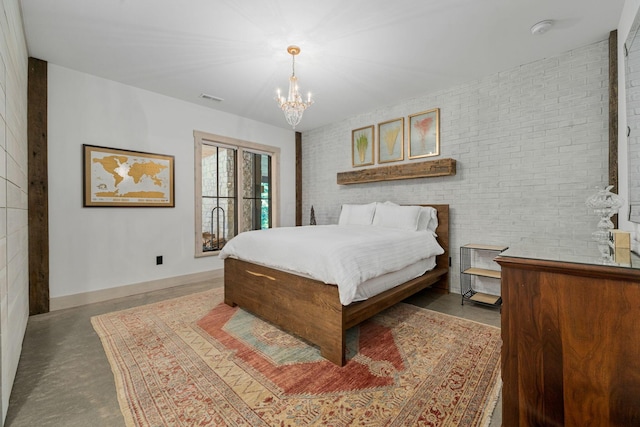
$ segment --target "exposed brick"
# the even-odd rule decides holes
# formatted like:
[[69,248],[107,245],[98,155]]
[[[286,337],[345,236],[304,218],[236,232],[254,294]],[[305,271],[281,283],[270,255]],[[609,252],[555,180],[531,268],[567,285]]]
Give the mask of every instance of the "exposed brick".
[[[527,64],[451,88],[411,99],[399,104],[366,112],[303,134],[303,211],[308,212],[313,204],[318,224],[337,223],[341,204],[389,200],[399,203],[449,203],[451,211],[450,251],[454,261],[451,270],[451,287],[454,292],[459,290],[459,247],[470,242],[511,245],[525,239],[538,239],[545,234],[566,237],[568,242],[572,239],[589,239],[597,224],[597,218],[585,205],[586,198],[593,193],[596,186],[606,186],[608,177],[608,42],[603,41],[558,56]],[[429,159],[407,160],[407,115],[437,107],[441,111],[440,156],[433,159],[452,157],[458,161],[457,176],[340,186],[336,184],[336,173],[355,169],[351,165],[351,130],[405,116],[405,162],[415,162]]]

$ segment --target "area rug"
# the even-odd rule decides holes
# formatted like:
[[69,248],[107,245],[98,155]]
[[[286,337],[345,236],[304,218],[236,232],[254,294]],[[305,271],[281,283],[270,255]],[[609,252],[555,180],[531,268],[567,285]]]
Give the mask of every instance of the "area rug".
[[93,317],[92,323],[101,340],[114,374],[118,398],[127,426],[483,426],[488,425],[500,388],[500,329],[401,303],[348,331],[347,365],[339,367],[323,359],[316,348],[237,308],[231,308],[222,302],[222,288],[161,302]]

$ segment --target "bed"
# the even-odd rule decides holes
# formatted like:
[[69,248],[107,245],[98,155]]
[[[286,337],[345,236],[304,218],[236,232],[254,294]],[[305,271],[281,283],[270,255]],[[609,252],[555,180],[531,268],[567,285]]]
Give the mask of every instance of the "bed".
[[352,302],[347,305],[342,304],[338,286],[278,268],[273,268],[264,264],[243,260],[241,256],[224,256],[224,302],[231,306],[238,306],[319,347],[322,356],[340,367],[345,364],[345,338],[347,330],[389,307],[426,288],[431,287],[441,292],[449,292],[449,206],[442,204],[421,206],[432,206],[437,212],[437,225],[435,229],[438,243],[444,252],[435,258],[435,267],[421,275],[361,301]]

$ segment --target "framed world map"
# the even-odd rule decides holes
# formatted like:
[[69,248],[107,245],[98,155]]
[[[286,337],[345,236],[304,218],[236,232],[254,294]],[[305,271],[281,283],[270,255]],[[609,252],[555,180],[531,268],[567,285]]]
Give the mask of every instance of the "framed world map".
[[84,169],[83,202],[85,207],[174,207],[174,156],[149,153],[95,146],[83,144]]

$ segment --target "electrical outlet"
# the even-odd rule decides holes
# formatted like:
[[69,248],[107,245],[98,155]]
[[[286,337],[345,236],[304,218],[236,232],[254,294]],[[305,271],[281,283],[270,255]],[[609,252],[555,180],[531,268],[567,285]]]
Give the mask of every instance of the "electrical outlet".
[[156,265],[162,265],[163,263],[163,256],[161,255],[156,257]]

